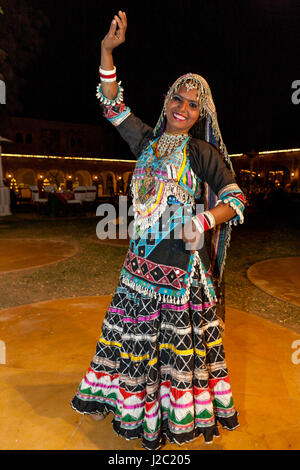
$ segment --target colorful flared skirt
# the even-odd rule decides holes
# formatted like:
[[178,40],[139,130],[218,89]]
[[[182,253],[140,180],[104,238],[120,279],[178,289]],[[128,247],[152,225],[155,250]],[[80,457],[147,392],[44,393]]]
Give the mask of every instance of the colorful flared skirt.
[[199,269],[196,269],[190,291],[190,300],[184,305],[168,304],[140,293],[127,286],[120,280],[103,322],[101,334],[94,357],[71,402],[71,407],[80,413],[89,414],[106,414],[110,412],[114,414],[112,425],[117,434],[127,439],[142,438],[142,446],[149,450],[157,450],[162,446],[166,438],[172,443],[183,444],[191,441],[203,433],[205,443],[211,443],[214,436],[219,436],[218,423],[224,428],[232,430],[238,427],[237,413],[234,407],[225,358],[220,326],[216,311],[216,304],[210,302],[201,283]]

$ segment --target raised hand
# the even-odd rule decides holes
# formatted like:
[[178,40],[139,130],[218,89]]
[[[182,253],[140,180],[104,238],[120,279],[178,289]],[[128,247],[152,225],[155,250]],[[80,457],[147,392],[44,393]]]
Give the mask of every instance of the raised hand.
[[115,15],[111,23],[110,28],[107,34],[103,39],[101,43],[102,50],[104,50],[108,52],[112,52],[118,46],[125,42],[125,35],[127,27],[127,18],[125,12],[119,11],[118,15]]

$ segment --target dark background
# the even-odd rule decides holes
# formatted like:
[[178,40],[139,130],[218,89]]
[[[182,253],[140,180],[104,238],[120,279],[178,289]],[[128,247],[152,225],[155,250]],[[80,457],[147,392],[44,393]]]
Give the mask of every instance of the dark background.
[[[207,80],[211,88],[218,115],[220,129],[229,153],[300,147],[299,125],[300,106],[292,103],[292,82],[300,78],[299,63],[299,48],[300,1],[284,0],[219,1],[215,0],[182,1],[148,0],[141,1],[63,0],[30,0],[29,4],[42,10],[49,19],[49,26],[43,31],[44,41],[41,51],[26,70],[22,96],[24,108],[20,115],[26,117],[96,124],[104,127],[108,125],[102,117],[95,94],[100,60],[100,42],[107,31],[114,14],[121,10],[126,11],[128,20],[126,43],[115,50],[114,56],[117,69],[117,79],[122,81],[125,91],[125,101],[135,114],[150,125],[154,126],[160,114],[163,102],[163,95],[178,76],[188,72],[198,73]],[[128,147],[120,143],[120,150],[128,155]]]

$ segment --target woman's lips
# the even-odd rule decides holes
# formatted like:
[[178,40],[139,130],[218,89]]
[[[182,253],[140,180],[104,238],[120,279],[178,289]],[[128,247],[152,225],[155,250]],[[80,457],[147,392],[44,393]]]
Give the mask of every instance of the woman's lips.
[[178,113],[173,113],[173,116],[175,120],[182,121],[186,120],[186,118],[182,115]]

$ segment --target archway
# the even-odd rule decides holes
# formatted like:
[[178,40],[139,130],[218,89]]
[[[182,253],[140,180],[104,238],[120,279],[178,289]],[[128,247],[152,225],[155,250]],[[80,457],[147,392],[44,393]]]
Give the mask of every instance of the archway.
[[99,197],[102,196],[103,196],[104,192],[104,179],[102,174],[101,173],[98,177],[97,184],[97,193]]
[[19,187],[26,187],[33,186],[37,184],[37,176],[34,170],[26,168],[20,168],[15,171],[15,178]]
[[90,173],[86,170],[79,170],[75,172],[74,177],[74,181],[75,179],[77,180],[78,178],[78,185],[81,186],[91,186],[92,184],[92,178]]
[[102,173],[105,184],[104,183],[104,188],[105,194],[110,195],[111,195],[115,194],[117,187],[115,175],[113,172],[109,171],[102,172]]

